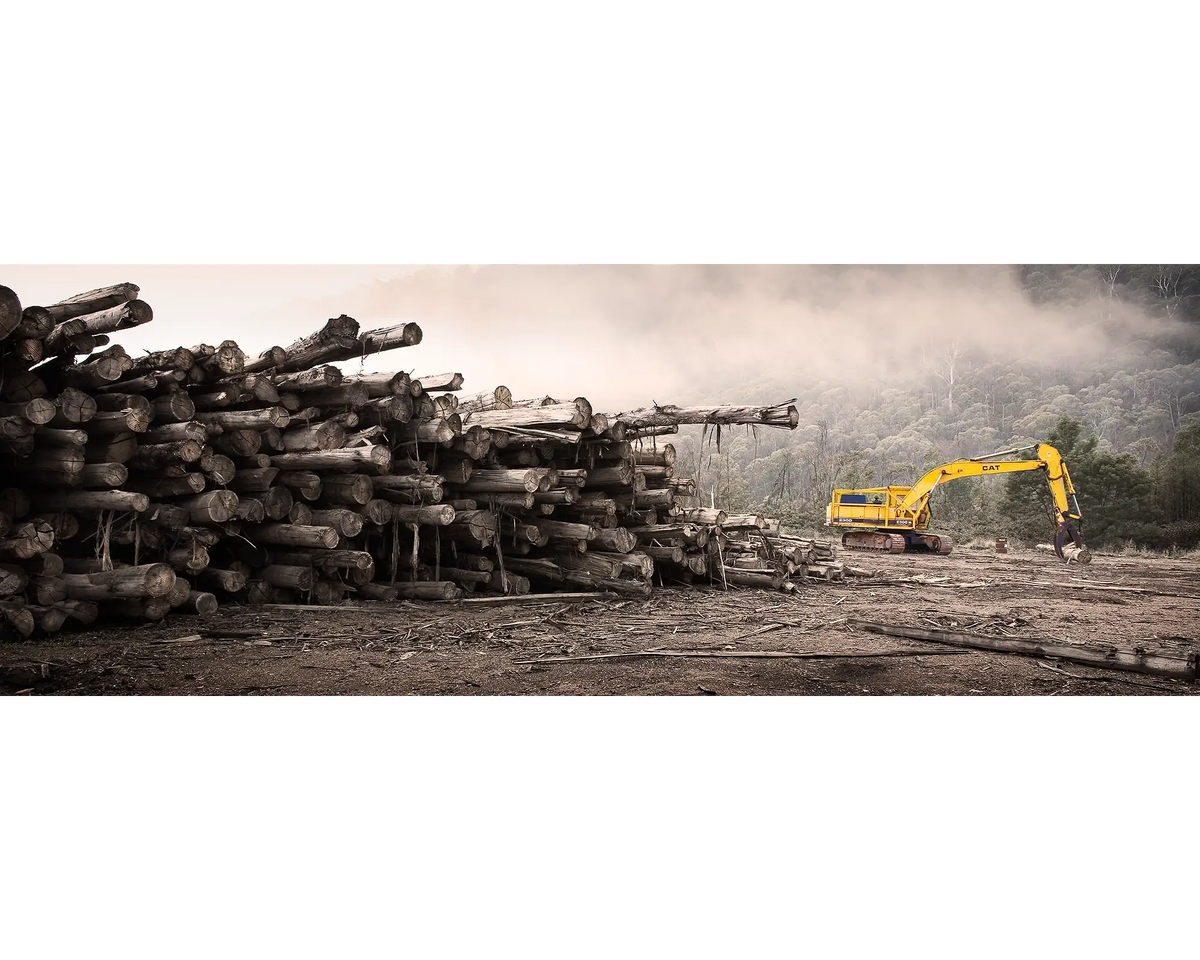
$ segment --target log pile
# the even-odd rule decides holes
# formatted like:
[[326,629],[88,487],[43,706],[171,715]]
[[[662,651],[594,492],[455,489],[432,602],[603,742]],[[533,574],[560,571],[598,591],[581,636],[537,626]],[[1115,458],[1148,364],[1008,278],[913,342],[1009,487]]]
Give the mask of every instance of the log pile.
[[760,586],[789,592],[806,580],[843,581],[847,573],[842,563],[836,560],[836,546],[832,540],[802,538],[784,534],[778,521],[757,518],[730,518],[741,523],[724,522],[719,541],[719,554],[723,565],[721,573],[727,582],[750,586]]
[[[248,357],[235,342],[186,345],[132,357],[108,335],[154,318],[137,285],[123,282],[47,306],[22,306],[14,291],[0,286],[0,551],[0,623],[23,636],[109,615],[158,620],[171,611],[211,613],[222,603],[337,603],[346,598],[454,600],[474,591],[514,595],[536,590],[600,590],[647,597],[655,584],[707,580],[740,584],[752,572],[728,561],[747,552],[744,530],[760,531],[762,520],[688,506],[695,485],[674,473],[675,450],[656,439],[690,422],[796,427],[796,407],[656,408],[619,415],[600,414],[586,399],[514,401],[506,388],[460,398],[462,374],[346,374],[334,363],[419,344],[423,333],[413,322],[365,332],[344,314],[292,343]],[[771,549],[811,568],[820,559],[813,549],[773,536]]]

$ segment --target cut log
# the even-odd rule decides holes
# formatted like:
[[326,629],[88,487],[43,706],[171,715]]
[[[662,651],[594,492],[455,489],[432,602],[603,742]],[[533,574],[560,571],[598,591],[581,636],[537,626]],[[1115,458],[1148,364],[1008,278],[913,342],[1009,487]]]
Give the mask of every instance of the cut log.
[[68,596],[72,599],[83,600],[103,600],[111,598],[144,598],[165,597],[170,593],[176,578],[175,571],[165,562],[135,566],[121,567],[107,571],[75,574],[65,573],[61,575],[67,587]]
[[394,586],[398,598],[406,599],[440,601],[453,601],[462,599],[463,592],[460,586],[452,581],[431,581],[429,582],[398,582]]
[[216,614],[219,608],[218,599],[211,593],[194,590],[189,591],[188,597],[181,606],[182,610],[194,613],[206,617]]
[[531,589],[529,577],[497,569],[488,584],[483,585],[483,589],[491,593],[502,594],[506,596],[524,596],[529,594]]
[[381,499],[372,499],[362,506],[358,513],[366,523],[381,526],[392,521],[394,506],[391,502]]
[[36,494],[31,498],[37,508],[49,510],[99,511],[112,511],[141,513],[149,507],[150,499],[146,494],[119,490],[97,490],[50,491]]
[[331,365],[322,365],[301,371],[273,376],[271,381],[277,389],[290,392],[302,392],[340,386],[343,382],[343,374],[341,370]]
[[22,419],[33,425],[50,424],[55,418],[57,411],[55,403],[45,398],[37,398],[31,400],[15,403],[0,403],[0,417],[14,417]]
[[275,369],[285,362],[287,358],[287,353],[285,349],[279,346],[274,346],[259,354],[256,359],[244,361],[243,372],[248,373],[260,373]]
[[278,564],[272,564],[259,571],[259,577],[265,582],[273,586],[307,592],[313,589],[313,574],[310,566],[297,566]]
[[342,536],[349,539],[358,536],[363,527],[363,518],[353,511],[343,508],[334,508],[330,509],[315,509],[311,511],[311,517],[307,522],[315,525],[333,527]]
[[189,495],[203,492],[207,481],[202,473],[185,473],[182,477],[135,477],[128,480],[125,486],[132,491],[146,494],[154,499]]
[[148,428],[152,418],[152,412],[148,409],[127,409],[116,411],[99,411],[87,422],[86,429],[89,434],[95,436],[112,436],[127,433],[144,433]]
[[[0,597],[7,598],[25,590],[29,582],[28,575],[23,567],[15,564],[0,564]],[[44,582],[52,578],[42,578]],[[38,602],[43,602],[40,598]]]
[[375,582],[360,585],[356,588],[358,597],[363,600],[392,602],[398,598],[398,591],[394,585]]
[[[82,333],[91,334],[103,334],[136,327],[153,320],[153,312],[149,304],[139,299],[131,299],[121,303],[72,318],[82,324]],[[58,332],[62,327],[56,327],[46,338],[47,345],[53,349],[57,348],[62,339]]]
[[246,530],[246,534],[252,541],[268,544],[315,549],[333,549],[338,546],[340,538],[337,530],[331,527],[294,524],[265,523]]
[[86,449],[79,446],[46,446],[46,448],[36,448],[16,464],[16,472],[20,479],[27,485],[33,484],[51,486],[78,487],[83,481],[83,472]]
[[165,559],[176,570],[194,573],[204,569],[209,565],[210,560],[207,548],[192,540],[188,545],[176,548],[167,552]]
[[638,542],[637,536],[627,528],[621,527],[615,527],[606,529],[596,529],[591,546],[595,549],[617,553],[628,553],[636,547]]
[[219,427],[224,430],[243,429],[260,429],[270,426],[285,428],[290,423],[290,414],[281,406],[251,410],[225,410],[195,413],[191,418],[209,427]]
[[281,471],[275,467],[267,467],[263,468],[239,470],[230,482],[230,486],[239,493],[259,493],[267,491],[275,481]]
[[123,283],[101,288],[76,295],[45,308],[54,321],[58,323],[114,307],[137,298],[140,288],[134,283]]
[[21,599],[0,601],[0,620],[12,630],[23,637],[30,637],[36,628],[36,622],[32,613]]
[[267,518],[274,521],[280,521],[289,517],[291,509],[294,505],[294,499],[290,490],[282,486],[275,486],[262,493],[254,494],[244,494],[240,496],[251,498],[260,503]]
[[155,473],[166,467],[193,463],[201,458],[204,448],[198,441],[188,440],[159,444],[148,444],[138,446],[129,461],[130,465],[137,470],[149,473]]
[[367,356],[388,350],[417,345],[422,341],[423,336],[421,328],[415,323],[406,323],[367,331],[358,337],[348,357],[343,358]]
[[391,451],[383,445],[373,445],[368,447],[348,448],[336,450],[278,454],[270,458],[271,465],[286,470],[318,470],[327,469],[351,472],[355,472],[364,468],[375,468],[385,473],[390,466],[392,457]]
[[210,584],[226,593],[236,593],[246,588],[247,580],[245,573],[235,570],[209,567],[197,572],[196,579],[201,582]]
[[285,471],[279,474],[277,482],[305,500],[310,501],[315,501],[320,498],[323,488],[322,478],[315,472],[303,470]]
[[373,478],[365,474],[341,474],[322,477],[321,494],[322,501],[331,506],[362,506],[372,499],[374,491]]
[[340,449],[345,443],[347,431],[339,424],[332,421],[325,421],[313,425],[290,429],[282,434],[283,451],[290,453],[310,451],[323,451]]
[[343,382],[351,384],[363,384],[367,388],[369,397],[373,399],[402,395],[410,396],[410,376],[404,372],[398,373],[373,373],[356,375],[344,378]]
[[199,525],[210,523],[222,523],[232,520],[237,514],[238,496],[231,490],[215,490],[178,500],[178,505],[187,510],[192,523]]
[[456,515],[455,509],[447,504],[431,506],[415,506],[393,505],[392,510],[393,519],[406,524],[431,525],[443,526],[454,522]]
[[189,373],[194,374],[199,369],[206,379],[217,380],[238,375],[243,372],[245,364],[245,355],[235,341],[226,340],[213,349],[203,344],[190,348],[196,359],[193,368]]

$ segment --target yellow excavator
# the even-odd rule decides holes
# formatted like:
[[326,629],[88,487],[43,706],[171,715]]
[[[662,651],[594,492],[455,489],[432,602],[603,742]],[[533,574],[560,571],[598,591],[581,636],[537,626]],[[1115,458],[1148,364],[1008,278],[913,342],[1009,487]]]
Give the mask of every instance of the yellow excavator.
[[[936,467],[911,487],[893,486],[851,490],[834,490],[825,523],[846,529],[842,539],[843,548],[857,550],[873,550],[893,553],[916,552],[951,553],[953,540],[945,535],[926,533],[931,519],[929,500],[932,493],[941,484],[958,478],[1045,469],[1055,508],[1056,528],[1054,548],[1060,559],[1089,563],[1090,557],[1080,531],[1081,514],[1068,470],[1058,450],[1049,444],[1043,443],[999,452],[978,458],[959,460]],[[1033,459],[1001,459],[1031,450],[1036,451]]]

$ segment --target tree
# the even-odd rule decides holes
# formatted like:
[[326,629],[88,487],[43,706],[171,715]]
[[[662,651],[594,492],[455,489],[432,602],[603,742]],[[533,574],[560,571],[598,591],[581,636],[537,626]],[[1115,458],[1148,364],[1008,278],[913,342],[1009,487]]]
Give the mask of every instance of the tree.
[[[1096,436],[1084,437],[1082,425],[1072,418],[1065,417],[1060,419],[1045,441],[1059,449],[1076,489],[1086,542],[1096,547],[1109,546],[1131,540],[1152,545],[1162,543],[1164,536],[1161,511],[1155,499],[1151,475],[1129,454],[1115,454],[1101,450]],[[1056,529],[1055,512],[1045,473],[1039,471],[1014,474],[1008,480],[1002,506],[1003,514],[1014,536],[1027,542],[1048,541]]]

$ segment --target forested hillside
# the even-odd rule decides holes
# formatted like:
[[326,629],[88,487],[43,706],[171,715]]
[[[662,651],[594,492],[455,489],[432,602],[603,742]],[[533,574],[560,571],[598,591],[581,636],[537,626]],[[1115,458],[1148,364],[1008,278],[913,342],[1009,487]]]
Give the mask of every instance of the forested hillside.
[[[873,341],[870,323],[851,323],[840,339],[836,320],[811,333],[814,352],[837,355],[838,366],[811,377],[802,351],[795,355],[794,371],[780,370],[778,353],[764,362],[765,375],[737,384],[711,381],[703,399],[764,403],[795,395],[802,425],[796,432],[725,433],[718,452],[714,436],[685,435],[676,442],[683,471],[698,471],[705,495],[736,509],[756,509],[808,527],[821,525],[832,488],[910,483],[938,463],[1048,439],[1063,451],[1079,491],[1088,541],[1097,547],[1131,543],[1159,548],[1200,544],[1200,267],[1170,265],[1027,265],[1014,269],[1021,296],[1031,313],[1016,308],[1010,337],[1003,315],[989,317],[993,329],[980,330],[979,314],[933,328],[936,342],[918,314],[880,324],[878,341],[898,346],[892,363]],[[934,527],[959,537],[1005,535],[1027,543],[1050,538],[1049,496],[1038,473],[1003,478],[963,479],[934,492]]]

